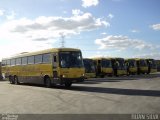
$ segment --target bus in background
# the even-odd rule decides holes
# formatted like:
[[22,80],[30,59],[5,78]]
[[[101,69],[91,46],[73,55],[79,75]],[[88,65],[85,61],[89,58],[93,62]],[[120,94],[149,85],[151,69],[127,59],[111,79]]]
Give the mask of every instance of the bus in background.
[[160,70],[160,60],[156,60],[157,68],[158,73]]
[[126,59],[125,62],[127,69],[127,75],[132,75],[130,74],[134,75],[137,74],[137,67],[136,60],[133,58],[129,58],[131,59]]
[[93,58],[96,68],[96,75],[98,78],[98,76],[103,77],[107,76],[105,75],[112,76],[113,74],[113,70],[111,60],[110,58],[106,58],[100,57],[98,58]]
[[127,75],[127,70],[126,69],[125,62],[124,58],[112,58],[112,65],[114,72],[115,77],[116,76]]
[[141,74],[142,73],[143,74],[148,73],[148,67],[146,59],[138,58],[134,59],[136,60],[137,66],[137,74]]
[[147,60],[148,70],[148,74],[152,73],[156,73],[157,71],[157,65],[155,60],[153,59],[145,59]]
[[2,76],[1,67],[1,61],[0,63],[0,80],[2,80]]
[[85,78],[95,78],[96,76],[96,72],[95,65],[93,60],[88,58],[84,58],[83,61],[85,69]]
[[9,58],[2,59],[2,73],[6,76],[4,77],[8,77],[11,84],[18,84],[22,82],[25,83],[32,83],[43,84],[47,87],[51,87],[52,84],[57,85],[55,84],[66,85],[64,86],[69,87],[74,83],[79,82],[83,82],[84,80],[84,68],[82,56],[81,52],[79,49],[67,48],[51,48],[53,49],[44,50],[36,52],[26,53],[22,54]]

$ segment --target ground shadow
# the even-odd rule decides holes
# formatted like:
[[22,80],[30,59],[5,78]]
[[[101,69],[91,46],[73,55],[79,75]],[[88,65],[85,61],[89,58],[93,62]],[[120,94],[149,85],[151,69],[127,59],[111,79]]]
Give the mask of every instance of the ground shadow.
[[[147,90],[133,89],[117,88],[109,88],[101,87],[85,86],[74,86],[74,83],[73,86],[69,88],[67,88],[64,86],[56,85],[58,86],[52,86],[51,89],[61,89],[75,91],[89,92],[96,93],[103,93],[110,94],[123,95],[138,96],[147,96],[156,97],[160,97],[160,91],[158,90]],[[21,83],[20,85],[28,86],[39,87],[44,87],[44,85],[31,84],[27,83],[23,83],[23,84]]]
[[[123,95],[138,96],[147,96],[156,97],[160,97],[160,91],[158,90],[146,90],[132,89],[116,88],[108,88],[100,87],[84,86],[73,86],[67,90],[77,91],[90,92],[101,93],[114,94]],[[56,87],[57,89],[61,88],[62,89],[66,89],[66,88],[62,86],[63,87]]]

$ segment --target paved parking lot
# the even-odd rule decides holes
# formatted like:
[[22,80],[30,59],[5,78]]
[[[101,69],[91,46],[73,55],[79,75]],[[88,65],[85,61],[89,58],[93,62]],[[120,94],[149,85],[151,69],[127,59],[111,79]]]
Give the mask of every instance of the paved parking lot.
[[66,89],[63,87],[50,88],[46,88],[42,86],[38,86],[25,84],[21,85],[12,85],[7,81],[0,81],[0,113],[33,114],[52,114],[61,113],[61,114],[65,113],[69,114],[71,113],[78,114],[85,113],[89,114],[102,113],[107,114],[112,113],[116,114],[117,113],[160,113],[160,74],[154,74],[150,75],[132,76],[116,77],[96,78],[87,80],[83,83],[78,84],[74,84],[70,89]]

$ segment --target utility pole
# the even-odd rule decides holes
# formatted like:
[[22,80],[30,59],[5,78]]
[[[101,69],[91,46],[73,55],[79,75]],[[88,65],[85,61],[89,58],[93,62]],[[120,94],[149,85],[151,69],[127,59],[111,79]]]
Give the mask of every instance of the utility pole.
[[65,37],[64,33],[59,33],[61,37],[61,41],[60,44],[61,42],[61,47],[64,48],[65,46]]

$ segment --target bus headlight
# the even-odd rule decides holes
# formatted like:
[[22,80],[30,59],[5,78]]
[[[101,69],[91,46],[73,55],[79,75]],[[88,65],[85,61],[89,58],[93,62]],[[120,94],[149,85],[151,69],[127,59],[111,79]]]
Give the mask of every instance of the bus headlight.
[[85,75],[86,74],[82,74],[83,78]]
[[65,76],[67,75],[62,75],[63,78],[67,77]]

